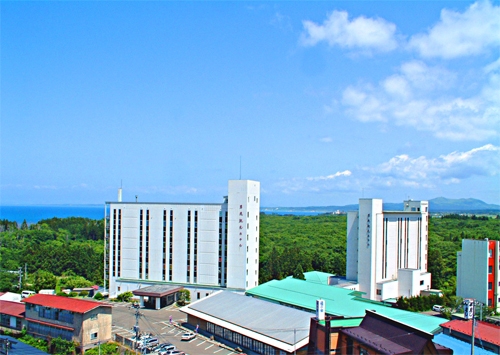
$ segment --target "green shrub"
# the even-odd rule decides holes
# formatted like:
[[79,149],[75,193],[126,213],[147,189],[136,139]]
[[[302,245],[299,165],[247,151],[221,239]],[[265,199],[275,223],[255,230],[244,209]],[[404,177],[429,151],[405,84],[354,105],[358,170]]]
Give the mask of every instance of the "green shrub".
[[99,300],[103,300],[104,298],[105,297],[101,294],[103,293],[98,292],[94,295],[94,299]]
[[83,297],[87,297],[89,294],[89,292],[85,290],[83,290],[78,294]]
[[68,296],[71,297],[77,297],[78,295],[78,293],[72,291]]
[[122,302],[130,302],[133,296],[133,293],[130,291],[128,291],[121,294],[120,294],[116,297],[117,301]]

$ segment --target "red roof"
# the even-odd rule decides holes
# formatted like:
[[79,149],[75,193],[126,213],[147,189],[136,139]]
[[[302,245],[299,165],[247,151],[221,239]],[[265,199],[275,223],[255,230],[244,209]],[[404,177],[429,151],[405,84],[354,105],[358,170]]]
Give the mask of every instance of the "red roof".
[[85,313],[98,307],[112,307],[109,305],[93,301],[77,299],[73,298],[60,296],[40,294],[36,294],[21,300],[26,303],[50,307],[65,310],[72,311],[78,313]]
[[0,313],[17,317],[24,317],[25,307],[24,303],[10,301],[2,300],[0,300]]
[[[483,340],[493,344],[500,345],[500,327],[496,325],[487,322],[477,321],[476,325],[475,334],[475,338],[479,338],[479,337]],[[468,336],[472,336],[472,330],[471,321],[457,320],[454,320],[441,324],[441,327],[445,328],[468,335]]]

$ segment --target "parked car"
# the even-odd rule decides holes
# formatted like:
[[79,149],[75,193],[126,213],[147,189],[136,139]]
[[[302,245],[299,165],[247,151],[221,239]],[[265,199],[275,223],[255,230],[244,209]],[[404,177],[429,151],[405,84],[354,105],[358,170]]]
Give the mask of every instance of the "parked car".
[[194,339],[196,336],[196,334],[191,332],[186,332],[188,333],[184,333],[181,338],[182,341],[188,341]]
[[157,338],[146,338],[148,339],[144,339],[144,340],[141,347],[142,349],[149,348],[151,349],[152,348],[159,344],[159,342]]
[[171,352],[177,350],[177,349],[174,345],[170,344],[168,345],[166,345],[160,350],[157,352],[161,355],[165,355],[169,352]]
[[165,352],[161,352],[158,354],[163,355],[184,355],[185,353],[179,350],[170,350]]
[[172,348],[175,349],[175,346],[173,344],[169,343],[162,343],[158,345],[153,349],[158,352],[164,350],[162,351],[166,351],[167,347],[168,348],[174,347]]
[[444,310],[444,306],[438,305],[434,305],[432,308],[433,311],[438,312],[442,312]]

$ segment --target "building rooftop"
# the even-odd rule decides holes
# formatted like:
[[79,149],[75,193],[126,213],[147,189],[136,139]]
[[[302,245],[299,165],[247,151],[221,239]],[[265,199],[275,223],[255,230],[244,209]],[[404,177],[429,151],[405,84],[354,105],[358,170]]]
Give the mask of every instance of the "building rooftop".
[[321,298],[326,301],[326,314],[343,316],[349,318],[360,317],[364,317],[366,310],[373,310],[387,317],[392,318],[420,330],[431,333],[436,333],[441,331],[440,325],[448,321],[443,318],[437,317],[401,310],[380,302],[363,299],[360,292],[345,289],[341,288],[288,277],[282,280],[273,280],[261,285],[246,291],[246,294],[252,296],[283,304],[287,304],[296,307],[314,312],[316,308],[316,300]]
[[136,296],[161,297],[163,297],[170,294],[175,293],[183,289],[183,287],[166,285],[154,285],[142,288],[133,291],[133,294]]
[[[440,333],[434,336],[433,342],[442,346],[444,346],[453,350],[454,354],[458,355],[461,354],[471,354],[471,344],[456,338],[452,336]],[[478,343],[475,343],[474,350],[474,355],[492,355],[497,353],[481,348]]]
[[25,304],[18,302],[8,301],[4,300],[0,300],[0,313],[17,317],[24,317],[25,309]]
[[0,354],[6,354],[5,344],[7,340],[10,342],[10,346],[8,350],[8,355],[46,355],[47,353],[29,345],[9,336],[3,335],[0,338]]
[[309,272],[305,272],[303,273],[306,280],[306,281],[316,283],[327,285],[329,284],[330,277],[336,276],[333,274],[317,271],[311,271]]
[[29,297],[21,300],[26,303],[50,307],[53,308],[71,311],[78,313],[85,313],[99,307],[112,307],[106,304],[94,301],[77,299],[73,298],[60,296],[39,294],[34,295]]
[[307,344],[309,340],[309,332],[310,320],[313,315],[307,312],[227,291],[221,291],[181,308],[182,312],[204,319],[213,323],[283,350],[290,352]]
[[[500,346],[500,327],[496,325],[481,321],[477,321],[475,331],[475,338]],[[446,328],[472,337],[472,330],[471,321],[461,320],[453,320],[440,325],[444,328]]]

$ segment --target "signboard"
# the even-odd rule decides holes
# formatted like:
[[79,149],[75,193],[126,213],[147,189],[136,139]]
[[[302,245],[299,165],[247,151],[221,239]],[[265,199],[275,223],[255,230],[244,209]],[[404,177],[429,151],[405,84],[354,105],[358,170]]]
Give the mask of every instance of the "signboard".
[[467,319],[473,319],[474,317],[474,300],[472,299],[464,299],[463,303],[464,309],[464,318]]
[[316,319],[320,321],[325,320],[325,301],[321,299],[320,299],[316,301]]

